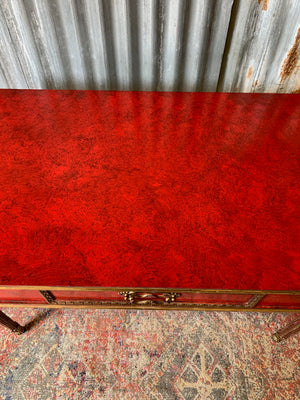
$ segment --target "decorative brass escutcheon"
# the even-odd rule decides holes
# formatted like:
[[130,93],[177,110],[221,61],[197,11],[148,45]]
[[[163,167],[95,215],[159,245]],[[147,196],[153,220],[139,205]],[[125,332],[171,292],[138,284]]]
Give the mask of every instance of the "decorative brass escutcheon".
[[125,301],[129,302],[132,304],[141,304],[162,303],[168,303],[168,304],[176,301],[177,297],[181,296],[181,294],[172,292],[168,293],[149,293],[130,291],[126,291],[124,292],[119,292],[119,294],[123,296]]

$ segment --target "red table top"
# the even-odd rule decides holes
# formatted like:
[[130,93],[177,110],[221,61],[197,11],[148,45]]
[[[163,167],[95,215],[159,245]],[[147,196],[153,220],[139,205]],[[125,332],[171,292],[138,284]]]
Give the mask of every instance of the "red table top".
[[0,96],[0,285],[135,287],[270,290],[300,290],[299,239],[299,225],[300,95],[126,92],[1,90]]

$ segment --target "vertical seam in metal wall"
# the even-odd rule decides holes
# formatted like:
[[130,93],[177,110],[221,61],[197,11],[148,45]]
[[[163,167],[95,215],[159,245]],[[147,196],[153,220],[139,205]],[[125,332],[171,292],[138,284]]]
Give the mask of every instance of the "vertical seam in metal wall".
[[112,16],[111,6],[110,2],[102,1],[104,0],[98,0],[101,2],[103,13],[103,24],[105,43],[106,55],[107,59],[108,79],[107,83],[106,88],[112,90],[116,90],[118,87],[116,68],[116,62],[114,45],[114,41],[112,35],[113,35]]
[[159,90],[161,89],[163,70],[163,61],[162,63],[163,57],[162,58],[163,49],[163,45],[164,39],[163,41],[164,31],[164,22],[163,24],[165,13],[165,5],[163,1],[159,1],[158,10],[158,21],[159,27],[158,44],[157,49],[158,47],[158,65],[157,70],[158,74],[156,84],[156,89],[154,90]]
[[227,32],[225,45],[223,53],[219,76],[216,88],[216,92],[218,92],[222,91],[222,87],[224,86],[224,80],[225,72],[227,67],[227,63],[229,52],[232,42],[233,33],[236,21],[239,5],[239,0],[234,0],[231,10],[230,20],[229,23]]
[[[206,44],[204,48],[205,54],[204,59],[204,63],[202,71],[202,75],[200,78],[198,73],[197,86],[203,88],[205,82],[204,81],[206,74],[208,59],[209,50],[209,46],[211,42],[212,30],[212,22],[211,24],[210,22],[209,27],[207,30],[207,35]],[[213,20],[212,16],[216,15],[215,14],[216,3],[214,1],[213,4],[209,11],[209,16],[206,17],[211,21]],[[231,16],[230,19],[231,21]]]

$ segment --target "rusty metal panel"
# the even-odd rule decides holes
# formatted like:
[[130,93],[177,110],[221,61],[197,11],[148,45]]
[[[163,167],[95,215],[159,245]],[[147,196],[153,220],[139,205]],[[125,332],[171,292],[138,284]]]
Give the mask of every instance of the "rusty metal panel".
[[1,87],[22,88],[99,89],[138,90],[216,90],[233,0],[60,0],[3,0],[0,4],[0,54],[1,58],[0,79]]
[[300,89],[300,2],[296,0],[242,0],[235,3],[233,10],[233,17],[234,21],[228,36],[228,45],[224,61],[224,72],[218,88],[220,91],[245,92],[294,92]]
[[42,0],[1,0],[0,5],[0,87],[5,88],[151,90],[271,92],[292,92],[300,89],[300,64],[299,57],[300,35],[300,0]]

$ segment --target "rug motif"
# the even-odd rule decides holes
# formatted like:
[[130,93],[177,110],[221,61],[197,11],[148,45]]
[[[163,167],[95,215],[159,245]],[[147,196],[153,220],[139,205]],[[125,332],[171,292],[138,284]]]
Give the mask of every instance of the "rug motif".
[[299,316],[295,314],[265,313],[252,313],[112,310],[72,310],[2,309],[21,324],[31,324],[31,329],[22,336],[16,336],[0,326],[1,339],[0,344],[0,400],[69,400],[74,399],[149,400],[298,400],[300,396],[300,334],[295,336],[278,345],[271,340],[271,334]]

